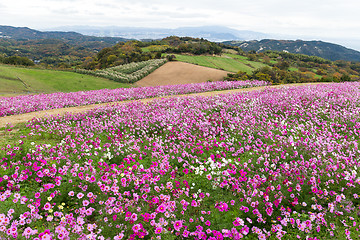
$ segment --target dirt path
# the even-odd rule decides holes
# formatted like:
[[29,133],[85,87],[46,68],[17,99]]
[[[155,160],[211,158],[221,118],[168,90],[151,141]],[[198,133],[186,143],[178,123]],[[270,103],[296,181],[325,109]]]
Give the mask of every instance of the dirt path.
[[179,84],[198,83],[205,82],[209,80],[215,81],[219,81],[226,77],[229,72],[211,68],[196,65],[182,62],[168,62],[144,78],[135,83],[137,84],[135,85],[143,87],[148,86],[173,85]]
[[98,107],[110,105],[114,105],[134,101],[140,101],[146,103],[156,99],[175,97],[194,96],[194,95],[199,96],[212,96],[220,94],[243,92],[258,90],[263,90],[266,88],[278,88],[292,86],[310,85],[317,84],[321,83],[298,83],[296,84],[291,84],[270,86],[260,87],[256,87],[241,89],[228,90],[207,92],[200,93],[196,93],[181,95],[175,95],[163,97],[150,98],[146,99],[135,100],[115,102],[106,103],[81,106],[64,108],[47,110],[16,115],[7,116],[3,117],[0,117],[0,127],[5,127],[8,123],[13,125],[24,122],[28,122],[34,118],[41,118],[46,117],[52,115],[63,115],[66,113],[77,113],[82,112],[93,109]]

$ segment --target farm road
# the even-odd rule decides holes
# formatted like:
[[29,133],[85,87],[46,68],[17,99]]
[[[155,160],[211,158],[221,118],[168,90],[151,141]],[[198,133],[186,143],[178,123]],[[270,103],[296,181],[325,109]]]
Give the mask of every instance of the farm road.
[[114,105],[122,103],[125,103],[133,101],[140,101],[144,103],[148,103],[155,99],[168,98],[174,97],[197,96],[212,96],[222,94],[231,93],[244,92],[256,90],[263,90],[267,88],[279,88],[283,87],[296,86],[318,84],[322,83],[299,83],[295,84],[277,85],[272,86],[254,87],[250,88],[229,90],[196,93],[180,95],[174,95],[162,97],[151,98],[136,100],[132,100],[116,102],[88,105],[83,106],[71,107],[56,109],[45,110],[36,112],[27,113],[23,114],[0,117],[0,128],[4,127],[8,124],[15,125],[19,123],[27,122],[35,118],[42,118],[47,117],[53,115],[63,115],[67,113],[75,113],[84,112],[98,107],[110,105]]

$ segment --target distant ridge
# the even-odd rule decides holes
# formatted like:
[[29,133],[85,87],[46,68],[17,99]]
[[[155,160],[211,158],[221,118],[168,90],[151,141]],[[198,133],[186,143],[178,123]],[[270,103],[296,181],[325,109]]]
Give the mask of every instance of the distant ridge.
[[95,44],[104,47],[110,47],[119,42],[128,41],[132,39],[161,39],[170,36],[183,36],[201,38],[234,46],[238,46],[245,51],[251,51],[262,52],[267,50],[280,51],[284,51],[320,57],[331,60],[360,61],[360,52],[340,45],[322,41],[284,40],[263,39],[269,38],[269,34],[251,31],[240,31],[235,29],[219,26],[189,27],[185,27],[173,29],[149,28],[119,27],[106,27],[76,26],[60,27],[51,31],[40,31],[24,27],[0,26],[0,38],[19,40],[35,40],[52,39],[61,40],[74,45]]
[[176,29],[162,28],[129,27],[123,27],[111,26],[105,27],[83,26],[65,26],[52,29],[50,30],[72,31],[81,33],[85,35],[96,36],[100,36],[121,37],[141,40],[142,39],[161,39],[170,36],[204,38],[210,41],[220,42],[227,40],[248,40],[268,38],[269,35],[259,32],[243,30],[238,30],[226,27],[220,26],[185,27],[175,28]]
[[54,39],[65,40],[71,44],[76,44],[80,42],[90,42],[95,41],[104,42],[110,44],[115,44],[120,41],[125,41],[130,40],[125,38],[117,37],[106,37],[86,36],[82,34],[75,32],[69,31],[71,32],[59,31],[40,31],[28,28],[29,27],[18,27],[6,26],[0,25],[0,38],[8,38],[16,40],[31,40],[50,39]]
[[250,51],[263,52],[268,50],[279,51],[284,51],[292,53],[303,54],[312,56],[316,56],[331,60],[360,61],[360,52],[355,50],[344,47],[340,45],[321,41],[287,40],[282,40],[264,39],[259,41],[255,40],[251,41],[227,41],[222,43],[234,46],[238,46],[245,51]]
[[287,40],[274,40],[268,39],[288,38],[290,39],[294,37],[262,33],[253,31],[241,30],[220,26],[183,27],[173,29],[159,28],[131,27],[123,27],[111,26],[105,27],[83,26],[68,26],[64,27],[59,27],[52,30],[62,30],[78,32],[85,35],[118,37],[129,38],[148,41],[152,39],[161,39],[170,36],[183,36],[206,39],[210,41],[218,42],[222,42],[229,45],[240,46],[243,50],[248,51],[253,50],[259,52],[268,50],[283,51],[321,57],[332,60],[360,61],[360,52],[346,48],[340,45],[321,41]]

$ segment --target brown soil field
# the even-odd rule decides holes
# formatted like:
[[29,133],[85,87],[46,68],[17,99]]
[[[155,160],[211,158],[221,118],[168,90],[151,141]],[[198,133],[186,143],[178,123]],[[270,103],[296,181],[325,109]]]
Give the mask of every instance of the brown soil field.
[[[4,127],[8,124],[14,125],[20,123],[27,122],[35,118],[42,118],[53,115],[64,115],[67,113],[76,113],[83,112],[99,107],[109,105],[113,105],[126,103],[130,101],[123,101],[121,102],[115,102],[99,104],[90,105],[55,109],[41,111],[28,113],[23,114],[0,117],[0,127]],[[163,97],[160,98],[178,97],[195,96],[193,95],[200,96],[212,96],[220,94],[234,93],[258,90],[263,90],[267,88],[276,88],[285,87],[306,85],[315,84],[325,84],[323,83],[296,83],[298,84],[275,85],[273,86],[257,87],[241,89],[229,90],[217,91],[209,92],[197,93],[182,95],[175,95]],[[133,101],[140,101],[144,103],[148,103],[155,99],[160,99],[158,98],[147,98],[149,99],[134,100],[130,100]]]
[[197,83],[205,82],[209,80],[216,81],[224,80],[222,79],[227,76],[228,72],[216,69],[205,67],[187,63],[181,62],[168,62],[157,69],[152,73],[147,76],[136,83],[137,86],[145,87],[146,86],[174,85],[180,84]]

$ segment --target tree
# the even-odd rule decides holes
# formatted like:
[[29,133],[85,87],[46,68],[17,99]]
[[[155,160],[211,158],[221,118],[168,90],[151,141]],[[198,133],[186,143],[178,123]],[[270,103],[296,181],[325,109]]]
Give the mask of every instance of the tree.
[[266,64],[270,64],[271,58],[267,56],[264,56],[263,59]]
[[266,73],[259,72],[257,73],[253,76],[254,79],[266,81],[273,82],[270,75]]
[[351,77],[349,75],[345,74],[343,74],[340,79],[341,82],[347,82],[352,81]]
[[176,56],[174,55],[166,55],[167,60],[170,61],[175,61],[176,60]]
[[249,80],[250,78],[250,77],[247,73],[242,71],[239,71],[235,74],[233,74],[229,73],[227,77],[226,76],[224,80],[229,81],[238,81]]
[[282,70],[288,70],[288,69],[290,66],[289,62],[285,61],[280,61],[276,64],[275,65],[275,66]]
[[32,61],[26,57],[14,56],[9,56],[11,57],[7,57],[3,58],[2,62],[5,64],[17,65],[28,66],[33,66],[35,65],[33,61]]
[[249,61],[256,61],[257,59],[256,54],[248,54],[248,56],[247,56]]
[[81,65],[81,67],[88,70],[93,69],[95,69],[95,67],[98,63],[93,59],[95,58],[90,57],[86,57],[84,62]]
[[117,57],[116,55],[112,54],[108,56],[107,59],[107,64],[110,65],[114,63],[116,61]]

